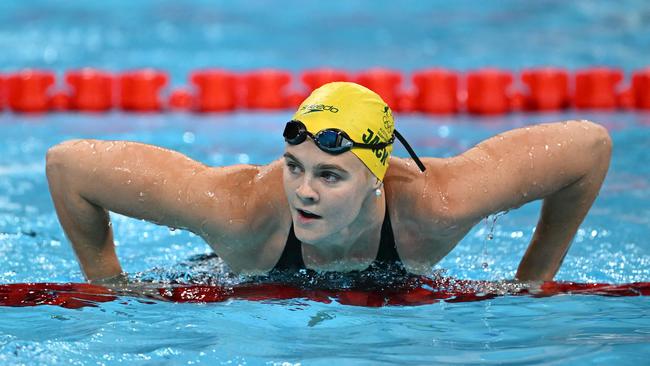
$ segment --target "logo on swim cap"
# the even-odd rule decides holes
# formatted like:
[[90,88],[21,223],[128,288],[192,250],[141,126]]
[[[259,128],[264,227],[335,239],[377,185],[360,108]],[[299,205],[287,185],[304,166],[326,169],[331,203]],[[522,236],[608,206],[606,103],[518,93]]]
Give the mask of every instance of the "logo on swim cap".
[[[381,143],[380,137],[376,134],[368,127],[367,133],[362,134],[362,138],[365,144],[374,145]],[[385,166],[388,158],[389,154],[384,146],[384,148],[375,148],[371,149],[377,159],[379,159],[380,163]]]
[[300,108],[301,112],[306,110],[308,111],[301,113],[304,114],[315,112],[329,111],[333,113],[338,113],[339,109],[332,105],[316,104],[312,104],[310,105],[306,105]]
[[383,119],[384,127],[389,130],[393,127],[392,126],[393,121],[392,114],[390,109],[387,105],[385,106],[384,107],[384,115],[382,119]]

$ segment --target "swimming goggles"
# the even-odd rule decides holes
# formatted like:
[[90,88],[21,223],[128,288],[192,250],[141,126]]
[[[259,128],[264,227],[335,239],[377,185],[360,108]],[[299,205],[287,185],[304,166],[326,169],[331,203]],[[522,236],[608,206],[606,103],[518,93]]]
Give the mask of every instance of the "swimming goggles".
[[309,136],[321,150],[332,155],[337,155],[355,148],[379,150],[391,145],[394,141],[395,137],[401,142],[422,172],[426,169],[423,164],[410,146],[397,130],[394,130],[394,134],[389,141],[375,144],[366,144],[353,141],[346,132],[333,128],[325,129],[313,134],[308,131],[303,123],[297,120],[292,120],[287,123],[284,130],[283,135],[286,142],[292,145],[298,145],[305,141]]

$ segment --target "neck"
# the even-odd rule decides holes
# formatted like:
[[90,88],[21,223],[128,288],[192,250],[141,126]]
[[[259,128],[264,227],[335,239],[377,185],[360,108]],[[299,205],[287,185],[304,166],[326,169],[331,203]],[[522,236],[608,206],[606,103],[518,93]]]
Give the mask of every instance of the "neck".
[[377,256],[381,235],[381,228],[383,223],[386,207],[383,193],[379,198],[373,195],[365,200],[358,216],[350,225],[326,240],[327,244],[317,246],[306,243],[302,244],[303,257],[306,267],[322,271],[341,271],[362,270],[368,267]]

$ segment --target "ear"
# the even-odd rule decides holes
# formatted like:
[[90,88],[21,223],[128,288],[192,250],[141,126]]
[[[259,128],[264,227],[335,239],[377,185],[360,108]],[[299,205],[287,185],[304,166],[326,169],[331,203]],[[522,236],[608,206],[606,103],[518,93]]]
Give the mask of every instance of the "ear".
[[383,183],[382,181],[375,177],[375,182],[372,189],[374,190],[378,189],[382,187]]

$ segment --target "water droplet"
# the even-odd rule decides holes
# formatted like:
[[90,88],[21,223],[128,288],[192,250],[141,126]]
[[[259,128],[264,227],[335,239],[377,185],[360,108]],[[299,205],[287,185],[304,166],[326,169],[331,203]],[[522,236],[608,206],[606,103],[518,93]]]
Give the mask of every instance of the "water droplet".
[[195,142],[195,135],[191,132],[188,131],[184,133],[182,138],[185,143],[191,144]]
[[250,160],[250,158],[248,154],[245,154],[243,153],[238,155],[238,162],[242,164],[248,164]]

